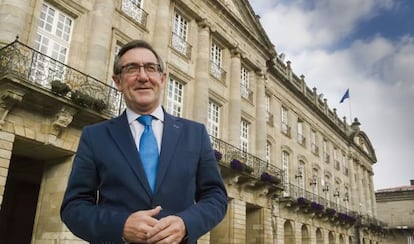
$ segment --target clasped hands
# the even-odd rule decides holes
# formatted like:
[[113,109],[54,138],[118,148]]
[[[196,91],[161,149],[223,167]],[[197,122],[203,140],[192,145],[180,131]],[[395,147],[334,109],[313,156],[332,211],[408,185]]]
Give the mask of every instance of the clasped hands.
[[181,242],[185,235],[186,231],[184,221],[180,217],[172,215],[162,218],[159,220],[154,217],[159,214],[161,210],[161,206],[156,206],[158,207],[148,210],[144,210],[135,212],[130,215],[127,219],[124,226],[123,236],[126,241],[133,243],[163,244],[177,244]]

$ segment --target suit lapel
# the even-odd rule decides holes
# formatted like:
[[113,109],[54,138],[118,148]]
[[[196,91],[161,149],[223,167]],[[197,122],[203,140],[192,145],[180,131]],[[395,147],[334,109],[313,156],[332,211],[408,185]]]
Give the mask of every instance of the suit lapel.
[[125,111],[122,115],[112,120],[108,127],[110,135],[111,135],[118,146],[121,152],[128,163],[128,164],[136,176],[148,195],[151,197],[152,195],[149,185],[146,179],[146,175],[141,162],[130,128],[128,122],[127,117]]
[[160,186],[170,164],[176,150],[178,140],[181,132],[182,127],[182,123],[172,116],[165,112],[164,113],[164,126],[162,138],[162,142],[159,162],[156,186],[156,191],[158,191],[159,186]]

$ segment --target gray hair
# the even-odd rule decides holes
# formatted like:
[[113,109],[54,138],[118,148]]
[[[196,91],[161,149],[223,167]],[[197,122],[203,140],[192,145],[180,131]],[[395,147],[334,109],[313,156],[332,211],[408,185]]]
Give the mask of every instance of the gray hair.
[[133,40],[122,47],[116,56],[114,62],[113,69],[113,73],[116,75],[120,74],[122,68],[120,62],[120,58],[128,51],[135,48],[142,48],[150,50],[155,56],[160,66],[160,72],[164,72],[164,66],[163,62],[161,58],[151,45],[147,42],[143,40]]

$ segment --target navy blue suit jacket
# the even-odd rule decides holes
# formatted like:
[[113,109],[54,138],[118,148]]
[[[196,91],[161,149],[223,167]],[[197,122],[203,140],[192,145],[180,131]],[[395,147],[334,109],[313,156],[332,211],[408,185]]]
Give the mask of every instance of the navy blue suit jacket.
[[202,235],[209,231],[221,221],[226,214],[227,206],[227,195],[210,142],[206,129],[202,124],[176,117],[165,113],[163,134],[155,192],[151,192],[126,116],[125,111],[121,116],[101,123],[85,127],[82,133],[61,208],[61,219],[76,236],[94,243],[122,243],[122,237],[124,224],[128,216],[132,213],[139,210],[148,210],[160,205],[162,210],[157,218],[161,218],[169,215],[175,215],[182,218],[186,226],[188,243],[193,243]]

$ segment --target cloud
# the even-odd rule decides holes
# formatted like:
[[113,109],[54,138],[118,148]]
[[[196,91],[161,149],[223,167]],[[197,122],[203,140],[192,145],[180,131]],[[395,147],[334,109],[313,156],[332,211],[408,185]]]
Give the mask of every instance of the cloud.
[[396,4],[391,0],[384,0],[380,1],[372,0],[366,0],[362,1],[358,0],[339,1],[321,0],[315,1],[303,0],[277,1],[257,0],[252,2],[258,12],[261,16],[263,26],[268,32],[268,34],[275,43],[277,50],[283,52],[286,50],[293,54],[300,52],[304,49],[311,49],[316,48],[329,47],[348,35],[354,31],[360,21],[371,18],[376,15],[379,10],[395,8]]
[[330,1],[326,0],[312,1],[307,0],[275,1],[252,1],[253,6],[262,17],[261,21],[269,36],[274,43],[278,53],[284,52],[288,60],[292,61],[293,70],[297,75],[304,74],[306,84],[311,88],[316,87],[319,93],[323,93],[328,102],[330,108],[337,108],[338,117],[344,116],[349,117],[350,110],[348,104],[339,104],[339,100],[349,87],[352,117],[358,117],[361,123],[361,127],[368,135],[376,151],[378,161],[374,168],[374,181],[375,189],[404,185],[408,184],[414,170],[414,164],[411,159],[412,143],[414,136],[414,130],[410,129],[414,116],[414,77],[414,37],[410,34],[391,40],[384,37],[379,33],[372,36],[347,40],[347,45],[342,45],[338,49],[338,43],[343,42],[360,28],[360,23],[376,17],[384,11],[398,9],[398,2],[390,0],[366,0]]

